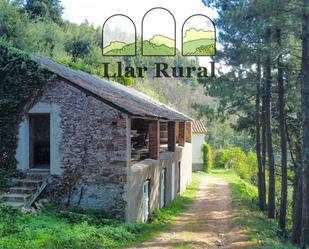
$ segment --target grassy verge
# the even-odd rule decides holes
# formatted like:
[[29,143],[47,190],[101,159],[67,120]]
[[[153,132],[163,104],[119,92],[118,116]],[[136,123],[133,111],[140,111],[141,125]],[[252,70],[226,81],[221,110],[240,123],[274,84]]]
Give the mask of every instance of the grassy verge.
[[195,198],[198,188],[198,178],[195,176],[192,183],[182,195],[176,199],[166,208],[156,210],[152,216],[152,222],[147,224],[143,223],[125,223],[107,219],[100,213],[90,212],[85,213],[76,211],[69,212],[60,210],[54,207],[48,207],[43,212],[36,214],[24,214],[16,210],[9,207],[0,207],[0,249],[96,249],[121,248],[138,243],[151,238],[160,232],[168,228],[174,221],[178,214],[188,207]]
[[298,248],[285,241],[280,239],[277,226],[277,222],[273,220],[268,219],[264,213],[258,210],[258,192],[256,187],[240,179],[233,171],[229,170],[212,170],[211,175],[223,178],[227,181],[230,187],[232,192],[233,204],[237,208],[237,212],[235,222],[239,225],[245,230],[248,235],[250,240],[257,244],[248,248],[253,249],[294,249]]

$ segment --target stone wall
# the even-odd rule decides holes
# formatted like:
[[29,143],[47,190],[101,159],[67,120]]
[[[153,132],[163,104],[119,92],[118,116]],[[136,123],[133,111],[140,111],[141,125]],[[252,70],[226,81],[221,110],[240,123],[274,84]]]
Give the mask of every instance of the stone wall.
[[68,206],[77,206],[82,208],[101,209],[105,210],[113,216],[120,219],[125,219],[125,192],[127,180],[126,167],[126,115],[114,109],[93,97],[87,95],[80,90],[60,80],[50,83],[44,87],[42,96],[38,102],[48,104],[56,104],[60,109],[60,121],[61,139],[59,151],[60,151],[60,157],[61,173],[56,177],[52,187],[50,187],[47,193],[52,199]]

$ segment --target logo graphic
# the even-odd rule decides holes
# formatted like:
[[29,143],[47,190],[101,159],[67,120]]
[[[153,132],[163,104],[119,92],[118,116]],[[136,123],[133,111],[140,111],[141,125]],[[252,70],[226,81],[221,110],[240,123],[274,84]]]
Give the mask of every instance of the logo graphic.
[[214,56],[216,53],[216,35],[214,23],[206,16],[201,14],[197,14],[188,18],[184,23],[182,29],[182,56]]
[[[146,12],[142,19],[141,28],[141,52],[143,56],[176,56],[176,22],[172,13],[167,9],[160,7],[155,7]],[[105,56],[135,56],[137,50],[136,46],[137,40],[137,36],[136,27],[132,19],[123,14],[115,14],[107,19],[104,23],[102,29],[102,54]],[[186,19],[182,26],[182,56],[214,56],[216,53],[216,31],[214,23],[210,18],[202,14],[195,14]],[[157,20],[160,20],[160,24],[165,23],[164,29],[159,25]]]
[[[121,14],[117,14],[108,18],[103,25],[102,31],[103,35],[102,44],[102,51],[103,55],[108,56],[132,56],[136,55],[136,28],[134,23],[128,16]],[[121,25],[119,28],[119,23]]]
[[[142,20],[142,55],[147,56],[176,56],[176,22],[174,17],[170,11],[164,8],[158,7],[150,10],[145,14]],[[155,24],[158,19],[167,24],[166,29],[163,34],[162,28]]]

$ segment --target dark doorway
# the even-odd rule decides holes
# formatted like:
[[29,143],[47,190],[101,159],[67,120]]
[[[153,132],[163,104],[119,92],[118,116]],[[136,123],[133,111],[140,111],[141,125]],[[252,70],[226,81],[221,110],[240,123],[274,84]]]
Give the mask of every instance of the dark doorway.
[[30,136],[30,168],[36,168],[45,169],[50,168],[50,114],[30,114],[29,118]]

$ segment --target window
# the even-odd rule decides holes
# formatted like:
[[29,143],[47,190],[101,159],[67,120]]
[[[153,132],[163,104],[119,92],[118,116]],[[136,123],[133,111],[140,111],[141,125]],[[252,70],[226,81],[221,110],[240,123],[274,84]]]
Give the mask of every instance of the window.
[[160,180],[160,208],[164,207],[166,204],[166,169],[162,169],[161,171]]
[[150,200],[149,196],[150,190],[149,192],[150,186],[150,180],[146,180],[143,185],[143,221],[146,222],[148,221],[149,217],[149,209],[150,211],[149,202],[149,198]]
[[172,172],[171,187],[171,199],[173,200],[175,197],[175,174],[176,176],[175,171],[176,169],[175,164],[173,161],[172,166]]

